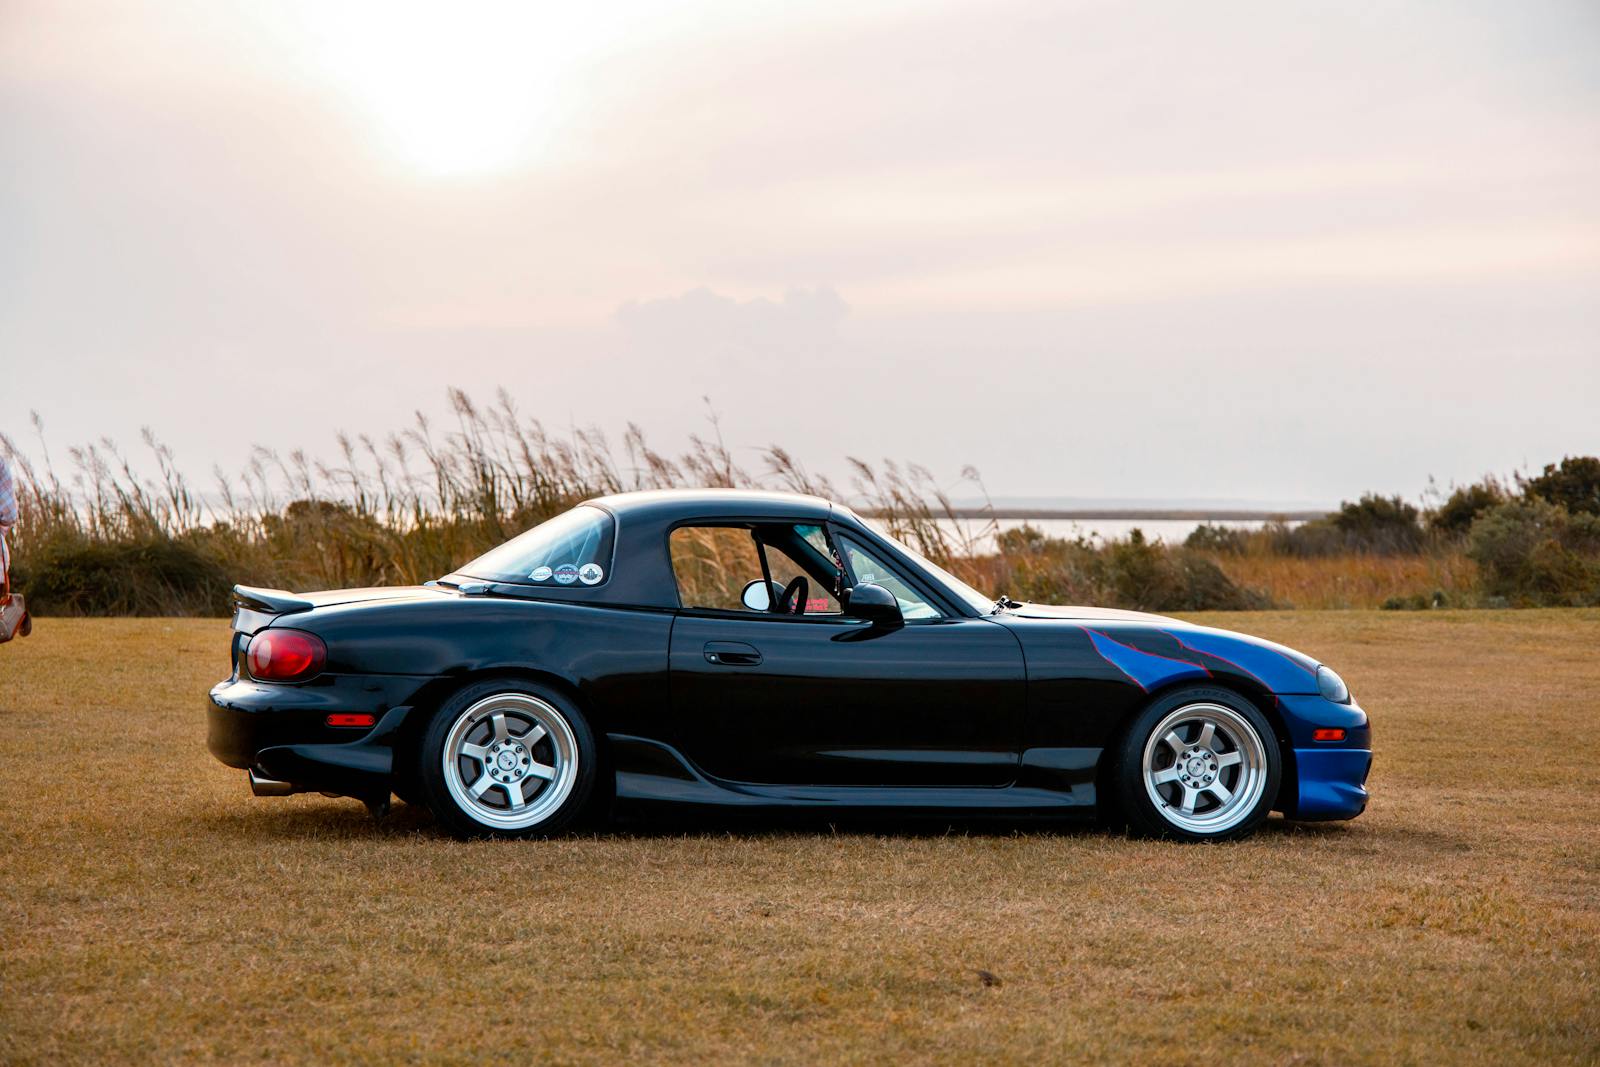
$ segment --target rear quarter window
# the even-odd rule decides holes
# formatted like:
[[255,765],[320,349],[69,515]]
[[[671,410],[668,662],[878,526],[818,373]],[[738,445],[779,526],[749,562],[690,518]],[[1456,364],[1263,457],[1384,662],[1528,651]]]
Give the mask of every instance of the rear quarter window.
[[608,512],[590,505],[580,505],[537,526],[462,567],[459,573],[481,580],[521,584],[584,588],[603,584],[610,579],[616,523]]

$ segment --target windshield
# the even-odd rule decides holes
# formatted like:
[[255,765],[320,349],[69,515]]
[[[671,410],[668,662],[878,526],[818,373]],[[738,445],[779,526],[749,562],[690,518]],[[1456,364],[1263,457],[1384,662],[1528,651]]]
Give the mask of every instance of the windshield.
[[988,613],[994,605],[994,598],[986,596],[905,544],[879,529],[879,536],[911,560],[917,563],[928,573],[946,587],[948,591],[981,613]]
[[481,580],[510,583],[596,586],[607,580],[611,562],[614,523],[609,513],[597,507],[581,505],[541,524],[496,548],[461,568],[458,573]]

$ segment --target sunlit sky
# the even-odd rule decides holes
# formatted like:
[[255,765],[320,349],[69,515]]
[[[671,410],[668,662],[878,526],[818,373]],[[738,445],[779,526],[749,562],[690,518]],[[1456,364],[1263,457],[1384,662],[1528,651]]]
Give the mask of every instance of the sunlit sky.
[[252,443],[331,454],[335,430],[380,434],[407,425],[415,408],[442,416],[449,384],[487,397],[499,385],[552,427],[640,425],[664,449],[703,429],[707,395],[741,459],[774,441],[837,477],[847,456],[917,460],[950,482],[970,463],[995,495],[1330,502],[1370,489],[1417,495],[1431,474],[1445,484],[1600,448],[1600,9],[1593,1],[1508,3],[1099,2],[843,3],[276,3],[0,1],[0,428],[35,449],[26,414],[39,411],[53,451],[107,434],[131,447],[149,425],[198,480],[242,464]]

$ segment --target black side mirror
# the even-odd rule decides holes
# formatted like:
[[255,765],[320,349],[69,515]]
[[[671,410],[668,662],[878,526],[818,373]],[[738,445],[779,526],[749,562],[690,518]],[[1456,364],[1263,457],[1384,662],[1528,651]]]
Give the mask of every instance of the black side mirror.
[[891,592],[882,586],[870,583],[859,583],[849,591],[844,613],[852,617],[866,620],[876,627],[896,627],[904,624],[904,619],[897,600]]

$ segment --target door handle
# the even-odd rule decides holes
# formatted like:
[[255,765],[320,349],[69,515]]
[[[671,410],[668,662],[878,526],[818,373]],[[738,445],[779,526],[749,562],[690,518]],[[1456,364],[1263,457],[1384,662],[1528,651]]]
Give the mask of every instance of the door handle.
[[740,642],[717,641],[706,643],[704,651],[705,658],[710,664],[728,666],[750,666],[759,665],[762,661],[761,653],[753,646]]

